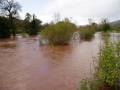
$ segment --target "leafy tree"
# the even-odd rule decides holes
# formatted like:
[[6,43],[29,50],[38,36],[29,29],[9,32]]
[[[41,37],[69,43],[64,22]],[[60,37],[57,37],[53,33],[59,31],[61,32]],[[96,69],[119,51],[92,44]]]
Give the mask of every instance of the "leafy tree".
[[88,25],[80,27],[79,28],[80,37],[82,40],[89,41],[93,39],[94,35],[97,30],[97,24],[95,23],[90,23],[90,25]]
[[30,29],[29,34],[32,35],[37,35],[39,31],[41,24],[40,26],[41,22],[41,21],[34,16],[36,15],[33,15],[33,19],[30,24]]
[[30,13],[26,13],[25,20],[23,21],[30,22],[31,21],[31,17],[32,17]]
[[14,21],[16,29],[16,34],[21,33],[24,31],[24,20],[18,19],[14,19]]
[[42,22],[38,19],[37,19],[34,14],[33,17],[31,14],[27,13],[26,12],[26,16],[24,22],[24,26],[25,32],[26,32],[30,35],[37,35],[39,31],[40,27],[41,29],[41,24]]
[[15,38],[16,34],[16,30],[15,27],[14,18],[18,17],[19,14],[18,14],[21,9],[21,7],[19,3],[13,0],[1,0],[0,8],[1,8],[2,15],[3,15],[9,18],[10,26],[12,34]]
[[0,38],[9,38],[11,34],[10,29],[10,24],[8,19],[4,17],[0,17]]
[[27,33],[29,33],[30,29],[30,26],[32,15],[28,13],[27,12],[24,20],[24,31]]
[[106,32],[106,31],[110,30],[110,25],[106,19],[103,19],[101,23],[101,30]]

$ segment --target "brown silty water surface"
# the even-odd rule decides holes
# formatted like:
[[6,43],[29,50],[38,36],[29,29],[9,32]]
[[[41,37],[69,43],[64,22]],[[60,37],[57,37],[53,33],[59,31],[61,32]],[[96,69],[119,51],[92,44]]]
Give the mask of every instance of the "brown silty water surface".
[[57,46],[53,47],[47,46],[40,46],[39,43],[39,39],[38,37],[30,38],[19,38],[15,40],[4,40],[0,41],[0,90],[76,90],[79,86],[81,78],[82,79],[88,78],[92,76],[93,68],[92,64],[91,64],[93,61],[93,57],[97,56],[98,50],[99,52],[99,47],[101,40],[99,36],[99,34],[96,34],[94,39],[92,41],[88,42],[78,42],[74,41],[75,43],[68,46]]

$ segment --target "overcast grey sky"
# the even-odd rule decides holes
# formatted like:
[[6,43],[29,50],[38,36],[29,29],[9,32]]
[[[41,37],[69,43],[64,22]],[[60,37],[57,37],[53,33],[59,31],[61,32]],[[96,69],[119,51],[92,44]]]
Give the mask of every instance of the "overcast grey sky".
[[28,12],[32,14],[34,13],[40,19],[45,23],[47,22],[51,22],[52,19],[53,21],[53,17],[56,12],[61,14],[61,18],[67,17],[71,19],[71,20],[77,24],[87,24],[88,22],[88,18],[92,18],[95,21],[100,21],[100,19],[104,18],[108,18],[110,21],[120,19],[120,0],[17,0],[22,6],[22,11],[21,15],[22,19],[24,17],[26,12]]

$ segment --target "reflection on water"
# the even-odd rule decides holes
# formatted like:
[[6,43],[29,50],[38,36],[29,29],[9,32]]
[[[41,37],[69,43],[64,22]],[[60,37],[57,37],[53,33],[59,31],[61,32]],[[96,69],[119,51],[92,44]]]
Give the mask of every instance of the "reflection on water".
[[16,47],[16,42],[13,40],[9,39],[5,39],[1,40],[0,38],[0,47],[7,48],[12,48]]
[[120,41],[120,33],[111,33],[110,36],[111,36],[110,39],[111,41],[116,42]]
[[[53,47],[47,46],[40,46],[39,44],[39,40],[37,37],[27,38],[19,38],[13,41],[11,40],[4,41],[0,41],[0,90],[75,90],[79,87],[79,83],[81,79],[88,78],[91,76],[92,68],[91,64],[93,61],[93,56],[94,58],[97,54],[99,50],[99,45],[101,41],[99,34],[95,34],[95,39],[89,42],[84,42],[72,44],[68,46],[57,46]],[[12,44],[15,47],[11,47]]]

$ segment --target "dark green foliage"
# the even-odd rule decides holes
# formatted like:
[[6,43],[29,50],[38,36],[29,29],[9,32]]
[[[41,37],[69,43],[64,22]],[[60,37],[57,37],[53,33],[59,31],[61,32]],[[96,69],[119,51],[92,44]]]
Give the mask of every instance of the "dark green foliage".
[[41,27],[41,23],[42,23],[39,19],[35,18],[35,15],[33,15],[33,18],[31,18],[32,16],[28,13],[27,12],[26,17],[24,21],[24,26],[25,32],[29,34],[30,35],[37,35]]
[[0,17],[0,38],[9,38],[11,34],[10,29],[10,24],[8,19],[3,17]]
[[16,30],[15,29],[16,33],[17,34],[22,33],[24,29],[24,21],[23,20],[14,18],[14,24],[13,22],[14,26],[14,27]]
[[14,19],[16,19],[16,17],[20,14],[18,14],[21,9],[21,7],[19,3],[14,0],[1,0],[0,6],[0,10],[3,16],[4,15],[6,17],[8,17],[10,23],[11,33],[15,38],[16,35],[16,27]]
[[33,19],[30,24],[30,29],[29,34],[32,35],[37,35],[40,29],[40,27],[41,21],[37,19]]
[[69,44],[70,39],[71,40],[73,33],[76,28],[77,27],[73,24],[69,22],[63,21],[64,22],[59,22],[55,24],[50,25],[44,29],[41,33],[41,36],[44,38],[48,39],[49,43],[49,44],[56,45],[62,45]]
[[102,19],[100,26],[99,24],[99,29],[100,31],[104,31],[105,32],[110,31],[111,27],[109,23],[105,18],[103,21]]

